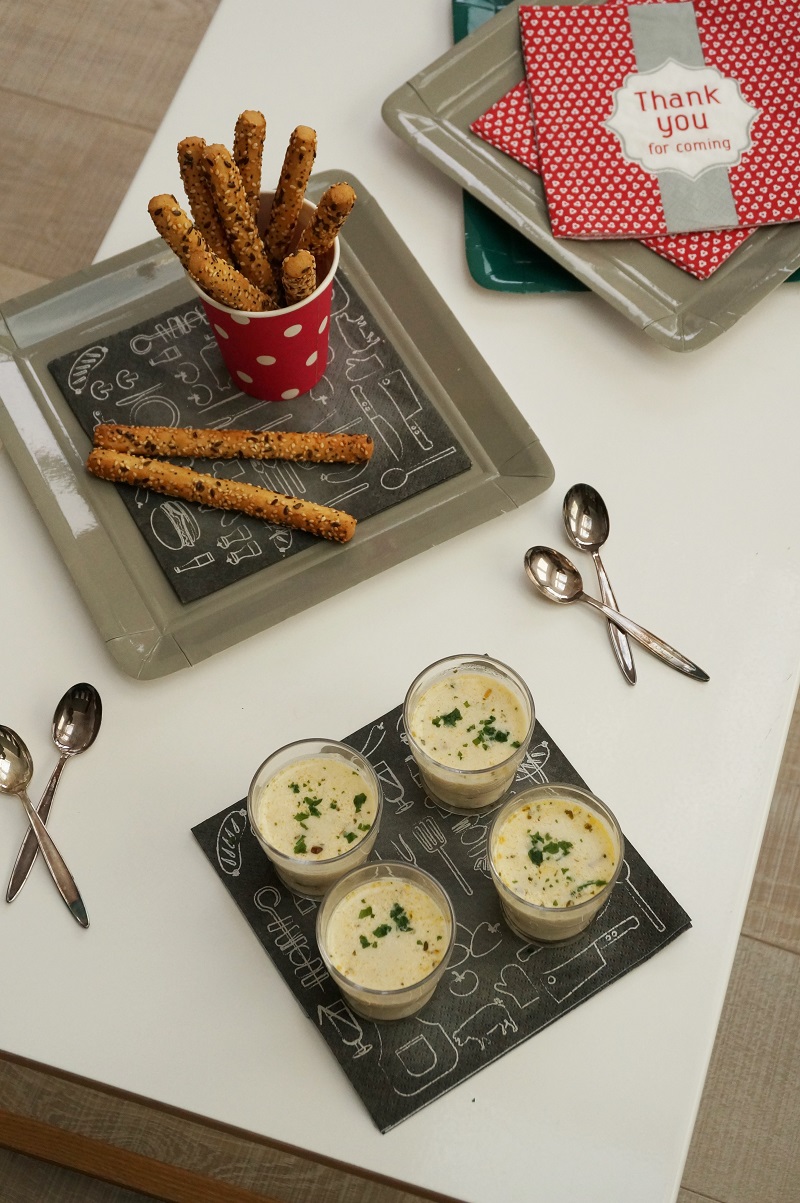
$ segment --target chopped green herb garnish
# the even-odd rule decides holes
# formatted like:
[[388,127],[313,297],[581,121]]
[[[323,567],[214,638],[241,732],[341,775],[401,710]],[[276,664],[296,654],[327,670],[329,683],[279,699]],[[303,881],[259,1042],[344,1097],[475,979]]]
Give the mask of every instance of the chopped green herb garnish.
[[373,935],[379,938],[383,938],[392,931],[391,924],[382,924],[373,930]]
[[432,720],[433,725],[437,727],[443,724],[449,727],[454,727],[456,723],[462,719],[462,714],[456,706],[451,712],[434,717]]
[[295,820],[298,821],[305,829],[305,821],[310,817],[309,812],[305,811],[301,811],[294,815]]
[[347,842],[351,843],[358,838],[355,832],[344,832],[343,835]]
[[532,848],[528,853],[529,858],[535,866],[541,865],[544,859],[542,851],[536,848]]
[[365,793],[360,793],[355,795],[353,800],[356,813],[359,813],[367,799]]
[[321,804],[321,799],[315,798],[304,797],[303,803],[308,809],[311,815],[318,818],[320,814],[319,807]]
[[358,826],[358,830],[365,832],[370,831],[372,824],[368,823],[359,823]]
[[296,794],[300,792],[300,786],[294,782],[289,784],[289,788]]
[[496,716],[492,714],[488,718],[480,720],[478,733],[472,741],[475,746],[481,746],[487,749],[491,742],[506,743],[509,738],[509,732],[495,727]]
[[367,948],[370,946],[370,942],[364,935],[360,935],[359,938],[362,948]]
[[296,840],[293,851],[297,855],[305,854],[307,850],[306,847],[305,836],[302,835]]
[[370,917],[374,917],[374,913],[372,907],[369,905],[362,909],[359,913],[359,919]]
[[594,886],[599,888],[605,886],[608,881],[601,879],[591,881],[587,881],[582,883],[571,891],[572,896],[576,896],[584,889]]
[[338,810],[338,804],[335,802],[331,802],[330,805],[330,809]]
[[414,931],[410,924],[410,920],[408,915],[403,907],[399,903],[395,903],[390,912],[390,916],[400,931]]

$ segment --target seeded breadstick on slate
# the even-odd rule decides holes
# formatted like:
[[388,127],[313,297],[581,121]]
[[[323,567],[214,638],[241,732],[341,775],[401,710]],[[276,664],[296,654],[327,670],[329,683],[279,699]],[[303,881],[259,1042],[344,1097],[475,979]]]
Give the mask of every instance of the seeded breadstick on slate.
[[95,449],[88,456],[87,467],[92,474],[103,479],[149,489],[159,493],[221,509],[238,511],[276,524],[293,527],[333,541],[348,542],[356,529],[356,519],[344,512],[239,481],[217,478],[166,462],[107,450]]
[[191,220],[171,194],[161,194],[152,198],[148,206],[148,211],[160,235],[178,257],[187,271],[189,258],[193,251],[208,251],[208,245],[196,225]]
[[187,137],[178,143],[178,157],[181,177],[194,220],[213,252],[229,262],[233,261],[222,224],[216,210],[213,199],[205,175],[203,156],[205,149],[205,141],[198,137]]
[[268,254],[273,263],[281,263],[289,251],[297,220],[302,208],[306,188],[316,154],[316,132],[309,127],[299,125],[292,133],[285,157],[264,237],[264,242]]
[[345,220],[355,204],[356,194],[348,183],[337,183],[326,190],[319,202],[317,209],[299,242],[299,248],[306,249],[316,256],[320,256],[332,246]]
[[319,432],[303,432],[224,430],[182,427],[134,426],[105,423],[94,427],[93,438],[95,447],[140,455],[223,459],[235,457],[333,463],[337,462],[352,463],[369,461],[375,447],[369,435],[327,434]]
[[233,147],[233,158],[240,172],[255,223],[258,218],[261,183],[262,161],[266,128],[266,122],[262,113],[254,110],[245,110],[238,117],[235,128]]
[[253,284],[277,303],[278,296],[275,279],[252,215],[242,179],[230,153],[222,144],[214,144],[206,147],[204,157],[207,179],[235,261],[242,274]]
[[316,272],[316,262],[313,255],[307,250],[300,250],[295,253],[286,257],[283,261],[281,275],[286,303],[289,306],[304,300],[312,294],[317,287]]
[[248,281],[245,276],[229,263],[209,251],[194,251],[189,256],[188,271],[202,289],[214,299],[232,309],[251,312],[255,311],[260,312],[276,308],[275,303],[265,294]]

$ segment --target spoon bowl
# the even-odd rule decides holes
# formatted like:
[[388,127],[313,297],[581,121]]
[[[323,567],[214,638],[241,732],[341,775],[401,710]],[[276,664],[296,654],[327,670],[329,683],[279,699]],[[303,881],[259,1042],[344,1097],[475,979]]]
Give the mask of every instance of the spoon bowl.
[[537,589],[549,600],[558,603],[568,604],[581,598],[582,594],[582,579],[578,571],[568,558],[555,550],[540,546],[529,548],[525,555],[525,571]]
[[102,705],[100,697],[96,689],[88,683],[82,682],[71,687],[63,696],[55,709],[52,725],[52,739],[57,749],[66,756],[81,754],[90,747],[98,734],[102,718]]
[[18,795],[26,790],[33,774],[33,763],[28,748],[16,733],[8,727],[0,726],[0,792],[10,795]]
[[565,496],[562,509],[564,521],[568,537],[575,547],[590,554],[598,552],[608,539],[610,528],[610,522],[607,508],[602,498],[595,488],[585,483],[580,483],[571,487]]

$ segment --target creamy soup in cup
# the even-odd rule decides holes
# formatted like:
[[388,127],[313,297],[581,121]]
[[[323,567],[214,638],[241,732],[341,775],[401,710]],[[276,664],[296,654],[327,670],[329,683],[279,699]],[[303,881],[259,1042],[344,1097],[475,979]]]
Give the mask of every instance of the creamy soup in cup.
[[346,744],[324,739],[307,739],[284,746],[265,760],[254,775],[248,794],[247,807],[251,828],[282,881],[296,894],[319,898],[338,878],[367,859],[377,836],[382,807],[381,789],[377,777],[368,760]]
[[343,877],[326,894],[317,916],[317,942],[327,968],[351,1009],[360,1016],[377,1020],[395,1020],[414,1014],[429,1001],[445,969],[453,947],[455,928],[453,909],[447,894],[433,877],[409,863],[384,861],[362,866]]
[[489,860],[492,877],[508,926],[523,939],[551,943],[573,939],[587,927],[608,899],[621,870],[624,854],[624,839],[617,820],[606,805],[587,790],[568,784],[551,783],[522,791],[506,803],[496,814],[489,836]]
[[459,813],[470,813],[494,806],[509,789],[528,748],[535,722],[534,704],[526,683],[510,668],[488,656],[462,654],[444,658],[422,671],[409,688],[404,705],[404,719],[409,746],[427,792],[446,808]]

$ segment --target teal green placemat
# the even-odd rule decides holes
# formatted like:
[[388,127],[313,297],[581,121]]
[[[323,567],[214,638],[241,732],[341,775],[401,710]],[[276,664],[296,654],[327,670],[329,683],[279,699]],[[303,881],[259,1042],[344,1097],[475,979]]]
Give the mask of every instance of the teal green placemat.
[[[466,258],[470,273],[477,283],[490,290],[530,293],[587,291],[587,287],[494,213],[469,194],[464,193],[464,218]],[[510,0],[452,0],[453,38],[457,43],[507,6]],[[800,270],[788,278],[787,282],[800,281]]]

